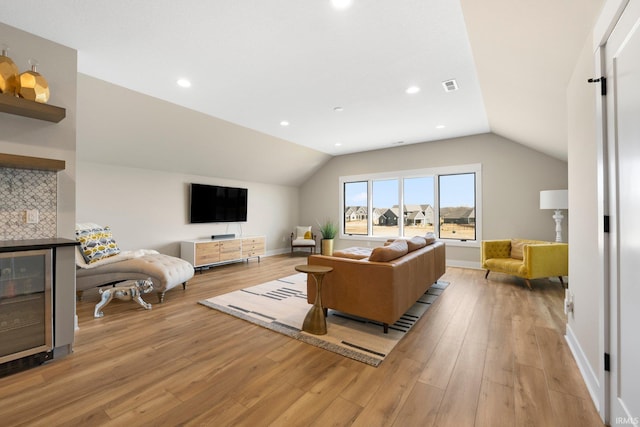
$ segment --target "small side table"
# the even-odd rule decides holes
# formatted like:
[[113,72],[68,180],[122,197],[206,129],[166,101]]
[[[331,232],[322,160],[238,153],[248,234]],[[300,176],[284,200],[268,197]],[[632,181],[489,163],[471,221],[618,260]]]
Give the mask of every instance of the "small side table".
[[323,335],[327,333],[327,328],[324,310],[322,306],[321,295],[322,282],[324,275],[332,271],[332,267],[317,265],[299,265],[294,268],[297,271],[309,274],[313,276],[316,283],[316,297],[314,303],[304,319],[302,330],[317,335]]

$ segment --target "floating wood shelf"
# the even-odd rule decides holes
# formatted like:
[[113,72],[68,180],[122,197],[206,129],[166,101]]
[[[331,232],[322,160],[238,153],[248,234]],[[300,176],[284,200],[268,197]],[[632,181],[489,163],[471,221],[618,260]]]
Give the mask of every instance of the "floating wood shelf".
[[41,158],[16,155],[4,154],[0,153],[0,167],[36,170],[60,171],[65,169],[65,161],[61,160]]
[[66,111],[64,108],[32,101],[6,94],[0,94],[0,112],[23,116],[43,120],[57,123],[66,117]]

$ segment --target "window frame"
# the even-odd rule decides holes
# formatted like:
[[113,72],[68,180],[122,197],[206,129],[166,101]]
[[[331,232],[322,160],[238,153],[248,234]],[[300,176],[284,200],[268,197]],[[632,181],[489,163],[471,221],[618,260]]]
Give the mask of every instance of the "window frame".
[[[398,179],[399,195],[399,206],[404,206],[404,187],[403,183],[405,178],[433,177],[434,193],[433,207],[434,213],[434,218],[440,219],[439,192],[439,175],[446,175],[475,173],[475,240],[453,239],[448,237],[441,239],[449,245],[467,247],[479,247],[482,240],[482,164],[472,164],[447,166],[366,174],[346,176],[339,177],[339,216],[340,220],[339,233],[339,239],[352,240],[383,241],[397,236],[379,236],[373,235],[372,215],[373,211],[372,201],[373,195],[373,181],[394,179]],[[367,181],[367,209],[368,213],[367,222],[368,234],[345,234],[345,196],[344,192],[345,184],[352,182],[362,182]],[[403,235],[404,227],[404,221],[399,219],[399,235]],[[440,240],[440,224],[434,227],[435,236]],[[400,219],[404,219],[402,211]]]

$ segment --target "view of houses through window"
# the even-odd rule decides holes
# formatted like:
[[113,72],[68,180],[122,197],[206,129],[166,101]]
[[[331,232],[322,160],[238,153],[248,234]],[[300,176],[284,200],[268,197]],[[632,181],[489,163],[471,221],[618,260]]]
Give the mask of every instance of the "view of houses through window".
[[429,170],[415,176],[415,170],[405,176],[401,172],[392,177],[387,174],[379,177],[373,176],[366,179],[359,177],[341,177],[342,191],[342,208],[344,213],[342,231],[344,235],[359,236],[392,237],[403,236],[410,237],[432,232],[442,239],[452,239],[464,241],[477,241],[476,218],[479,167],[470,169],[468,167],[454,173],[438,173]]

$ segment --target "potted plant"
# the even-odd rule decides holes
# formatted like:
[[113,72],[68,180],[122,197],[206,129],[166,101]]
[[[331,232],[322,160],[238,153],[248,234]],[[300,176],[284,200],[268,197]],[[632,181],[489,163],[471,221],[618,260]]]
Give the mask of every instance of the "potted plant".
[[321,246],[321,254],[331,256],[333,252],[333,242],[338,230],[337,224],[328,218],[323,224],[318,223],[322,237]]

